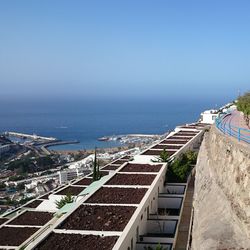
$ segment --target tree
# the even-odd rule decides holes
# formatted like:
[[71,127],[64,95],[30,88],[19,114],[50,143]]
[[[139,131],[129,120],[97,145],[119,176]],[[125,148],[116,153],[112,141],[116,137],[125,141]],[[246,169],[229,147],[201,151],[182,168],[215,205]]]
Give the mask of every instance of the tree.
[[245,121],[248,127],[250,126],[250,92],[245,93],[243,96],[241,96],[239,97],[237,101],[237,110],[243,112]]
[[154,162],[169,162],[169,153],[165,150],[167,149],[163,149],[163,151],[162,151],[157,159],[158,160],[151,160]]
[[93,182],[99,180],[101,177],[99,169],[99,163],[97,159],[97,151],[95,147],[94,157],[93,166],[93,176],[92,180]]
[[72,198],[71,194],[67,194],[66,196],[62,197],[60,201],[56,201],[56,205],[58,209],[62,208],[63,206],[69,203],[73,203],[74,201],[73,196]]

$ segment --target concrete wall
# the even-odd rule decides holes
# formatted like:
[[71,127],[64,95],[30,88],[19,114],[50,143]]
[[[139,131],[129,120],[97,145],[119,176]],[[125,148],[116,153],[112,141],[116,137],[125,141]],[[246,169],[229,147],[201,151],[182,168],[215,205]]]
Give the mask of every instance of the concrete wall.
[[240,143],[232,137],[225,136],[214,127],[205,135],[199,154],[196,169],[196,175],[194,201],[194,220],[192,238],[192,249],[198,250],[217,249],[249,249],[250,245],[250,145]]

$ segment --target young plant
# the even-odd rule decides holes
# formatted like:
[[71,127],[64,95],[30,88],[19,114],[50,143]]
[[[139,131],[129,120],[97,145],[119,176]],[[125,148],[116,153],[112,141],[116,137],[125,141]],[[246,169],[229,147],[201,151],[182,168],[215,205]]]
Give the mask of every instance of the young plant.
[[169,154],[164,148],[163,150],[160,154],[159,157],[155,160],[151,160],[154,162],[169,162]]
[[58,209],[60,209],[65,205],[69,203],[73,203],[74,201],[74,200],[71,194],[68,194],[62,198],[61,199],[60,201],[56,201],[56,205]]

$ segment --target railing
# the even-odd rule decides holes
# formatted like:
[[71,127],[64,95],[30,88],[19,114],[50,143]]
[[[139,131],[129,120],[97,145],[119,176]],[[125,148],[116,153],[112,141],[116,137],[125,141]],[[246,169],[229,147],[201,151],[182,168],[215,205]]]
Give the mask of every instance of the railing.
[[218,117],[215,122],[217,128],[225,134],[226,134],[235,138],[239,141],[243,141],[250,144],[250,130],[232,125],[231,124],[229,121],[228,123],[226,119],[228,119],[230,120],[231,113],[227,113]]

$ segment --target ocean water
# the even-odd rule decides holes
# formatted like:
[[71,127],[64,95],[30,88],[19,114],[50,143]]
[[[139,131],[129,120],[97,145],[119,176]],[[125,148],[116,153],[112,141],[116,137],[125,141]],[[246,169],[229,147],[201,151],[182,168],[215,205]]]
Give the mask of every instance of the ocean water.
[[[118,145],[114,142],[101,142],[96,139],[104,136],[137,133],[150,134],[161,134],[172,129],[177,125],[197,121],[202,111],[206,109],[215,108],[215,101],[205,100],[180,100],[145,100],[83,100],[49,100],[43,101],[33,100],[9,100],[0,100],[0,132],[9,131],[13,131],[27,133],[33,133],[44,136],[50,136],[65,140],[79,140],[80,144],[58,146],[54,149],[67,149],[71,150],[86,149],[97,147],[108,147]],[[221,103],[216,105],[224,104],[221,99]]]

